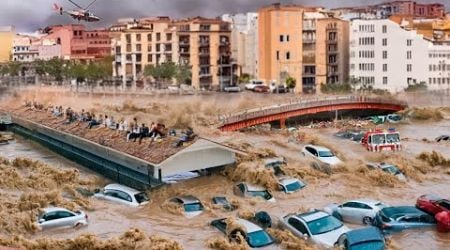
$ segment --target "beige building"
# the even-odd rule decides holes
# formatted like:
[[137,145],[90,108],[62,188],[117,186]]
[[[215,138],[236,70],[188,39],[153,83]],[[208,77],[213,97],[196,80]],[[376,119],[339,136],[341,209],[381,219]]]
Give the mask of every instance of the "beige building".
[[[209,88],[230,85],[232,68],[230,53],[230,32],[229,23],[214,19],[197,18],[180,20],[172,20],[167,17],[156,17],[137,20],[127,24],[126,28],[122,25],[113,35],[113,55],[115,56],[114,75],[123,78],[124,85],[132,86],[139,80],[143,79],[143,72],[146,65],[157,65],[166,62],[172,62],[183,65],[190,65],[192,73],[190,83],[194,88]],[[119,28],[116,24],[113,28]]]
[[13,42],[15,35],[15,31],[14,27],[10,26],[6,26],[4,27],[0,27],[0,63],[4,63],[10,61],[11,57],[11,53],[13,46]]
[[320,85],[340,83],[348,80],[349,40],[349,22],[336,18],[319,8],[307,8],[294,5],[286,5],[276,4],[259,9],[259,20],[258,28],[259,42],[259,78],[267,83],[272,82],[284,83],[288,76],[296,78],[296,92],[309,93],[314,93],[320,90]]

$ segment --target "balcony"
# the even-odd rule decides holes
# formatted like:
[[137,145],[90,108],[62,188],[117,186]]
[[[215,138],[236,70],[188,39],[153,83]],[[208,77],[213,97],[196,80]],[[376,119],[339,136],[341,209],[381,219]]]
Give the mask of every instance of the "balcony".
[[190,51],[187,49],[180,49],[179,51],[180,55],[190,55]]
[[316,43],[316,40],[314,39],[303,39],[303,44],[312,44]]
[[210,43],[209,41],[199,41],[199,46],[202,47],[209,47]]
[[337,44],[338,41],[336,40],[327,40],[327,44]]
[[303,26],[303,31],[309,32],[316,31],[316,27],[314,26]]

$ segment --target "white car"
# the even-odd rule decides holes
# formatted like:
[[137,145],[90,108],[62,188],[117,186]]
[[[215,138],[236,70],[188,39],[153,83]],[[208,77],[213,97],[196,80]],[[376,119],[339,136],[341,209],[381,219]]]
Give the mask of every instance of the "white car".
[[135,207],[141,206],[146,204],[150,201],[146,193],[123,185],[117,184],[110,184],[106,186],[105,185],[104,189],[94,195],[94,197],[127,205]]
[[278,177],[278,184],[281,190],[286,193],[289,194],[296,192],[305,187],[306,185],[305,183],[296,178],[289,177],[285,176],[281,177]]
[[247,84],[245,85],[245,89],[248,90],[252,90],[252,92],[255,88],[255,87],[259,86],[264,85],[264,82],[260,80],[252,80]]
[[366,166],[370,169],[380,169],[385,172],[393,175],[398,179],[401,181],[406,181],[406,178],[404,174],[398,168],[398,167],[392,164],[384,163],[367,163]]
[[331,150],[325,147],[313,145],[305,145],[302,150],[302,154],[307,157],[314,159],[322,163],[327,164],[331,166],[333,166],[341,164],[342,162],[339,158],[335,156]]
[[64,208],[56,207],[47,208],[43,209],[43,212],[39,215],[37,223],[39,228],[44,229],[54,228],[59,227],[76,227],[88,225],[88,216],[84,212],[80,211],[75,212],[68,210]]
[[371,225],[378,211],[387,206],[387,205],[381,202],[376,200],[364,199],[358,200],[351,200],[344,203],[340,205],[336,204],[332,204],[324,208],[324,211],[342,221],[351,223],[360,224]]
[[280,219],[281,226],[290,231],[296,236],[301,238],[305,238],[310,241],[323,247],[328,248],[332,248],[335,244],[340,236],[344,233],[348,232],[349,230],[344,224],[334,217],[322,211],[316,211],[300,214],[289,214],[285,216]]
[[273,196],[266,188],[259,186],[253,185],[243,182],[238,184],[237,184],[234,189],[234,193],[239,196],[244,197],[259,197],[267,201],[271,202],[275,202],[275,198]]
[[200,215],[204,210],[204,207],[200,200],[193,196],[189,195],[185,196],[181,196],[170,199],[170,202],[172,202],[182,206],[183,208],[185,217],[190,218]]

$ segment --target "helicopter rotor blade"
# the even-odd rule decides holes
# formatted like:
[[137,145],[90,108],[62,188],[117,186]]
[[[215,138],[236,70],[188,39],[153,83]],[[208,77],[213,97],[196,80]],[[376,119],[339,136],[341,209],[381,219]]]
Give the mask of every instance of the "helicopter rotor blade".
[[68,1],[78,8],[83,9],[85,9],[79,5],[71,0],[68,0]]
[[97,0],[94,0],[84,9],[88,10],[90,6],[91,7]]

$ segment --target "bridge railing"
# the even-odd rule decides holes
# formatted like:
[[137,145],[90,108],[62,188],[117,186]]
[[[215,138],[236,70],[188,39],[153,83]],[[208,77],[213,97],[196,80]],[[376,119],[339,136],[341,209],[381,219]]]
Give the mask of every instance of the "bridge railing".
[[331,97],[308,99],[301,99],[289,102],[289,103],[274,105],[266,107],[256,108],[252,109],[248,109],[244,111],[232,114],[220,115],[219,117],[219,121],[222,125],[226,124],[230,124],[238,122],[266,116],[307,108],[352,103],[370,103],[391,104],[396,105],[407,106],[407,103],[402,101],[391,99],[378,97],[356,96],[340,96],[336,97]]

